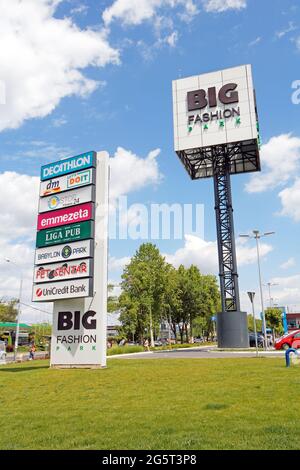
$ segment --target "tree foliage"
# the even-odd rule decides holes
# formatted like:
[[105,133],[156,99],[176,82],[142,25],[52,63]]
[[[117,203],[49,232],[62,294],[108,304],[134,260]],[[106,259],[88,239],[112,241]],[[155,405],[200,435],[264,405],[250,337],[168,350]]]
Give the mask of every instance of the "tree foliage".
[[121,284],[122,292],[119,298],[120,318],[123,333],[131,339],[134,335],[140,342],[146,337],[150,337],[151,329],[159,335],[160,325],[162,321],[169,323],[175,337],[179,334],[181,341],[188,341],[193,334],[193,326],[199,327],[199,318],[203,319],[201,324],[202,332],[208,336],[212,330],[212,322],[211,318],[220,308],[220,296],[215,275],[202,275],[197,267],[193,265],[187,268],[182,265],[177,269],[166,262],[156,246],[150,243],[141,245],[124,270]]
[[16,306],[18,302],[17,298],[12,300],[6,303],[0,302],[0,321],[3,322],[16,322],[17,316],[17,308]]
[[265,311],[265,316],[267,324],[271,327],[274,332],[280,334],[283,332],[282,319],[282,313],[280,309],[276,308],[267,308]]

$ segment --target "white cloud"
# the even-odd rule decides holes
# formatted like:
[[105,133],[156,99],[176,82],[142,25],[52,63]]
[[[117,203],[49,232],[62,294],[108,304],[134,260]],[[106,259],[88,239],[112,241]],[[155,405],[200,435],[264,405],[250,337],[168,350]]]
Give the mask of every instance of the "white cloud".
[[[217,242],[207,241],[195,236],[189,235],[185,235],[185,243],[184,247],[179,249],[173,254],[166,254],[166,260],[173,265],[178,266],[181,264],[188,266],[194,264],[198,266],[202,273],[207,274],[216,274],[218,271]],[[238,267],[255,263],[257,259],[256,248],[248,245],[248,242],[238,239],[236,245],[237,253]],[[272,251],[272,246],[261,242],[260,246],[261,258],[265,257],[268,253]]]
[[248,1],[244,0],[115,0],[111,5],[104,10],[102,17],[106,25],[110,25],[114,21],[118,21],[124,25],[138,25],[145,21],[154,20],[157,16],[159,11],[169,8],[174,9],[178,7],[180,8],[178,15],[181,20],[186,21],[190,21],[199,12],[198,5],[203,4],[205,11],[210,12],[223,12],[230,9],[239,10],[246,7]]
[[113,257],[109,257],[109,271],[122,270],[125,266],[125,265],[129,263],[131,259],[130,257],[125,257],[119,258]]
[[28,237],[33,238],[34,234],[34,226],[36,221],[36,217],[38,201],[38,196],[39,178],[8,171],[0,174],[0,239],[15,240],[20,237]]
[[153,150],[148,154],[146,158],[141,158],[130,151],[118,146],[115,156],[110,159],[111,176],[110,191],[110,196],[113,202],[118,196],[127,194],[130,192],[138,190],[148,185],[157,185],[161,180],[162,176],[160,173],[157,161],[157,157],[160,153],[160,149]]
[[294,267],[296,264],[295,258],[292,257],[290,258],[285,262],[280,265],[280,268],[285,270],[291,268],[289,267]]
[[181,0],[115,0],[112,5],[105,9],[102,16],[105,24],[109,25],[114,20],[119,20],[122,24],[129,25],[138,25],[145,21],[153,18],[159,8],[166,6],[173,7],[184,2]]
[[262,38],[262,37],[259,36],[248,44],[249,47],[253,47],[257,45],[261,42]]
[[67,118],[66,120],[65,116],[61,116],[61,117],[53,119],[52,124],[53,122],[53,127],[60,127],[68,123]]
[[247,0],[203,0],[205,10],[208,12],[223,12],[230,9],[239,10],[247,7]]
[[54,16],[57,7],[63,0],[28,0],[20,2],[19,0],[0,0],[0,23],[1,37],[0,60],[1,64],[0,81],[5,84],[6,96],[6,104],[0,106],[0,130],[11,128],[18,128],[26,119],[44,117],[53,111],[63,97],[74,95],[84,97],[89,95],[99,86],[99,82],[88,78],[82,71],[89,66],[102,67],[110,63],[119,63],[119,53],[109,45],[106,31],[93,31],[89,29],[82,30],[69,18],[58,19]]
[[280,306],[291,304],[300,304],[300,274],[286,277],[278,277],[271,279],[271,282],[279,285],[272,288],[272,296]]
[[288,216],[295,220],[296,222],[300,222],[300,178],[297,178],[294,184],[290,187],[286,188],[279,193],[279,197],[281,200],[282,209],[280,215]]
[[288,27],[280,31],[276,32],[276,37],[279,39],[283,38],[285,36],[289,33],[292,32],[297,29],[297,28],[293,21],[290,21]]
[[271,138],[268,143],[262,146],[261,153],[262,172],[253,174],[246,186],[246,190],[250,193],[257,193],[273,189],[288,182],[292,177],[293,179],[299,170],[300,154],[300,138],[292,136],[291,134],[283,134],[272,138]]

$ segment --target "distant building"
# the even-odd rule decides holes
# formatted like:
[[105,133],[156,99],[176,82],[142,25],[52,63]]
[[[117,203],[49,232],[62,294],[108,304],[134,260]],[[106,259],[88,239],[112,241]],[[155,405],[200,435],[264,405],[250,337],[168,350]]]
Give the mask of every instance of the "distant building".
[[288,313],[286,314],[287,320],[288,330],[289,332],[295,330],[300,329],[300,313]]
[[110,337],[114,337],[119,335],[118,326],[114,325],[108,325],[107,328],[107,336]]

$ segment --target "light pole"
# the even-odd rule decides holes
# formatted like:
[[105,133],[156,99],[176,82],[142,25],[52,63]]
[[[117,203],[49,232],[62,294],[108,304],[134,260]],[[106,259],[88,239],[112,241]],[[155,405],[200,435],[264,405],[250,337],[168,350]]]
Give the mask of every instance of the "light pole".
[[273,286],[277,286],[280,284],[268,282],[267,284],[263,284],[268,287],[269,297],[269,306],[271,309],[274,305],[273,306],[274,300],[271,296],[271,287]]
[[248,295],[251,303],[252,305],[253,323],[254,325],[255,343],[256,347],[256,355],[258,358],[258,345],[257,336],[256,321],[255,317],[254,302],[255,292],[247,292]]
[[257,256],[258,268],[259,279],[260,293],[261,301],[262,317],[263,323],[264,337],[265,349],[267,349],[267,344],[266,323],[264,305],[263,297],[262,282],[261,274],[260,259],[260,251],[259,240],[264,237],[275,234],[275,232],[266,232],[262,234],[257,230],[253,230],[252,233],[253,235],[248,234],[244,235],[240,235],[240,237],[244,238],[248,238],[255,239],[256,241]]
[[14,264],[19,270],[20,268],[20,285],[19,290],[18,309],[17,317],[16,334],[15,338],[14,357],[14,361],[16,361],[17,357],[18,344],[19,336],[20,323],[21,309],[21,301],[22,291],[23,279],[22,270],[18,264],[11,260],[7,258],[4,260],[9,263]]

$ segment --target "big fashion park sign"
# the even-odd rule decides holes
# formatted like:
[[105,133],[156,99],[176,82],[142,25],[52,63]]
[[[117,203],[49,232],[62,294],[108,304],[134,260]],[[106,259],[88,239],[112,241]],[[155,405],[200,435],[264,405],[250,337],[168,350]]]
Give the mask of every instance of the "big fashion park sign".
[[37,219],[37,231],[32,300],[36,302],[53,302],[53,331],[51,345],[51,367],[101,367],[106,366],[107,263],[108,163],[108,156],[106,152],[97,152],[92,151],[45,165],[41,169],[39,212]]

